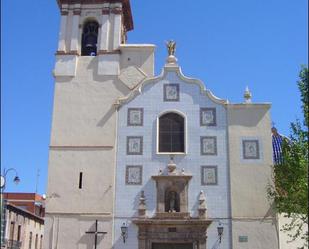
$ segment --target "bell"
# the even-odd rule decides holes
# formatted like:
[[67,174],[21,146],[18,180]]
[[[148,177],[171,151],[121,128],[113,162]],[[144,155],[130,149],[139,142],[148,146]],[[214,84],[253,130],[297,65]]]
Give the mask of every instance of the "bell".
[[86,37],[85,42],[85,47],[89,49],[90,48],[95,48],[96,46],[97,40],[95,36],[91,35],[90,35]]

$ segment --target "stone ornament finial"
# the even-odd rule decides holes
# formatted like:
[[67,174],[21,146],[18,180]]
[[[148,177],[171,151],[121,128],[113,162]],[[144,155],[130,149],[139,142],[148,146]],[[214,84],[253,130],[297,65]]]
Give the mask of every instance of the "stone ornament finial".
[[172,155],[170,155],[170,161],[167,166],[168,170],[168,174],[176,174],[175,169],[176,171],[176,164],[174,162],[174,156]]
[[182,173],[181,171],[182,175],[185,175],[185,170],[186,169],[182,168]]
[[139,200],[138,213],[140,217],[145,217],[146,213],[146,200],[144,192],[145,191],[141,191],[141,194]]
[[244,100],[246,104],[251,103],[252,103],[252,99],[251,101],[252,95],[248,87],[249,86],[247,86],[244,93],[244,99],[246,100]]
[[176,64],[177,60],[176,56],[175,58],[176,46],[176,42],[172,40],[170,40],[166,42],[167,50],[168,50],[168,54],[167,63],[170,64]]
[[199,194],[199,204],[198,208],[199,214],[199,218],[205,218],[206,216],[206,198],[204,193],[202,189]]

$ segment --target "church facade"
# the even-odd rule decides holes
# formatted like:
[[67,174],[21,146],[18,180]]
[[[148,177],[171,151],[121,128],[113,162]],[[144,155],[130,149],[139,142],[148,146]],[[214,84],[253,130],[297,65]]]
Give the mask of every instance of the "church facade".
[[265,248],[279,248],[277,221],[267,197],[266,188],[271,182],[272,148],[270,118],[270,103],[251,103],[250,91],[246,90],[244,103],[233,104],[217,97],[199,80],[183,76],[175,54],[175,42],[169,41],[166,63],[159,76],[154,76],[154,44],[127,44],[126,33],[134,28],[129,0],[57,0],[62,15],[54,73],[55,81],[54,103],[49,158],[48,187],[47,194],[44,248],[79,249],[101,248],[106,249],[160,249]]

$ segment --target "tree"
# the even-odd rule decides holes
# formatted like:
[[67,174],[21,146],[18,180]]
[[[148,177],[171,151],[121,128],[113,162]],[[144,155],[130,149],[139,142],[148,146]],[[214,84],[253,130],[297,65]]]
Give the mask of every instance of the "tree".
[[274,165],[274,186],[268,188],[268,195],[273,201],[278,213],[283,213],[287,217],[291,218],[291,222],[283,226],[282,230],[287,232],[292,241],[300,238],[304,241],[303,248],[307,248],[308,244],[308,230],[306,233],[303,228],[308,226],[308,122],[308,67],[302,66],[297,84],[301,94],[302,110],[304,115],[304,119],[302,123],[298,120],[292,123],[291,124],[291,134],[288,140],[283,140],[282,147],[282,162],[278,164]]

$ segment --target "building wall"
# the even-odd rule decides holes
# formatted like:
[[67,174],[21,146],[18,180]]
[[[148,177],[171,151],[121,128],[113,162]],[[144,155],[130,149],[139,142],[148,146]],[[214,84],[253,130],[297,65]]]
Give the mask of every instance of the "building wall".
[[[233,236],[233,248],[278,248],[278,230],[276,218],[273,209],[267,196],[267,188],[272,182],[272,149],[269,104],[237,104],[233,105],[228,105],[228,131],[229,147],[230,165],[231,199],[231,204]],[[254,140],[258,141],[259,147],[259,159],[244,159],[242,140]],[[239,236],[247,237],[248,241],[239,243]]]
[[[111,230],[114,203],[115,149],[117,118],[115,105],[117,100],[130,92],[130,88],[141,82],[145,78],[153,76],[154,52],[154,45],[130,45],[117,43],[123,24],[121,20],[122,15],[110,13],[107,17],[102,15],[102,8],[121,8],[121,4],[117,3],[113,4],[103,3],[105,4],[73,5],[62,5],[60,9],[67,11],[68,15],[62,15],[60,28],[58,48],[54,72],[55,81],[54,100],[49,158],[47,195],[46,204],[46,215],[45,248],[55,248],[55,244],[62,248],[88,248],[94,243],[85,239],[79,240],[79,237],[92,227],[96,219],[109,233],[104,239],[104,246],[110,249],[112,234]],[[82,28],[85,21],[90,19],[98,21],[100,25],[98,41],[98,51],[107,48],[108,52],[95,56],[80,56]],[[74,9],[81,10],[80,15],[73,15]],[[79,188],[79,179],[82,171],[82,188]],[[103,29],[108,26],[107,33]]]
[[[6,234],[5,239],[10,240],[17,241],[21,242],[21,249],[39,249],[43,248],[44,225],[44,221],[43,219],[16,207],[12,207],[8,206],[6,213]],[[20,227],[20,239],[18,240],[18,227]],[[30,244],[30,234],[32,234],[31,245]],[[37,245],[35,242],[37,236]],[[6,249],[8,245],[5,247]]]
[[[54,104],[50,147],[46,215],[45,248],[89,248],[94,245],[90,235],[84,232],[94,230],[95,219],[99,221],[99,230],[109,232],[106,236],[100,238],[98,245],[104,248],[137,248],[137,228],[130,222],[137,214],[138,199],[143,189],[147,199],[147,216],[153,216],[156,206],[156,187],[150,176],[157,175],[160,169],[164,169],[169,161],[169,156],[156,154],[156,137],[157,117],[163,112],[169,110],[177,110],[186,117],[187,127],[187,155],[177,155],[175,159],[178,168],[193,176],[189,184],[189,210],[192,216],[196,216],[198,195],[201,190],[205,191],[208,217],[214,220],[208,231],[208,249],[216,246],[218,221],[223,221],[224,233],[221,248],[273,248],[277,248],[277,232],[269,204],[266,197],[266,186],[270,182],[271,170],[271,146],[269,105],[225,105],[209,93],[203,91],[203,84],[199,81],[188,79],[177,73],[177,67],[167,69],[161,77],[151,80],[142,90],[140,95],[134,96],[139,84],[154,75],[154,45],[117,44],[122,24],[122,15],[109,14],[108,18],[104,18],[101,10],[109,5],[91,5],[67,5],[68,15],[63,17],[60,30],[58,51],[54,70],[55,82]],[[80,57],[82,24],[89,18],[97,20],[102,28],[110,26],[106,31],[99,30],[98,49],[107,49],[108,53],[100,54],[95,57]],[[242,160],[241,139],[255,139],[260,143],[261,159],[250,161]],[[200,136],[217,136],[217,156],[200,156]],[[143,165],[142,185],[125,185],[126,165]],[[201,165],[217,165],[218,185],[201,186]],[[200,127],[200,107],[215,107],[217,112],[217,125],[213,127]],[[126,136],[143,136],[143,154],[138,156],[126,155]],[[134,108],[139,107],[144,108],[144,127],[127,127],[127,111],[130,107]],[[163,87],[164,83],[176,83],[180,85],[180,102],[163,102]],[[123,222],[129,225],[129,237],[124,245],[119,231]],[[239,236],[247,236],[248,241],[238,245]],[[79,188],[79,172],[83,173],[82,188]],[[72,14],[75,8],[81,9],[80,17]],[[112,8],[121,6],[112,4]],[[118,105],[122,105],[117,113]],[[130,101],[125,101],[128,95]]]
[[[193,176],[189,184],[189,198],[188,209],[192,216],[196,217],[199,192],[203,190],[206,196],[207,210],[207,216],[215,220],[208,230],[208,248],[212,248],[216,241],[218,220],[223,222],[226,234],[221,245],[222,248],[229,248],[229,226],[227,164],[227,129],[226,110],[224,105],[216,103],[207,96],[206,92],[201,92],[200,85],[195,82],[195,84],[176,73],[177,68],[163,74],[164,76],[150,81],[141,89],[141,93],[119,109],[118,124],[116,190],[114,240],[115,249],[122,248],[137,248],[137,227],[130,222],[137,214],[140,192],[145,191],[148,217],[154,215],[156,207],[156,189],[155,182],[151,179],[151,175],[157,175],[160,169],[164,170],[169,162],[169,155],[156,154],[157,138],[157,118],[166,111],[176,111],[182,113],[186,119],[187,154],[183,155],[176,155],[174,160],[179,170],[184,169],[185,173]],[[201,186],[201,165],[216,165],[218,172],[218,185]],[[138,185],[126,185],[126,165],[143,165],[142,184]],[[217,155],[201,155],[200,148],[200,136],[217,136]],[[127,155],[126,148],[126,142],[127,136],[143,136],[143,155]],[[216,108],[217,126],[200,126],[200,107],[211,107]],[[168,83],[179,84],[180,92],[180,102],[163,102],[163,85]],[[143,108],[143,126],[127,126],[128,108]],[[129,233],[128,244],[123,244],[120,234],[120,228],[123,222],[127,223],[129,227]]]
[[[114,105],[117,99],[129,93],[129,88],[115,76],[101,76],[97,74],[98,57],[79,57],[76,76],[74,78],[56,77],[53,117],[49,159],[48,188],[46,210],[48,219],[61,218],[66,215],[77,214],[90,214],[95,217],[89,225],[93,223],[96,218],[105,217],[109,219],[113,212],[115,161],[116,110]],[[133,54],[128,46],[123,49],[131,54],[123,54],[135,60],[136,56],[143,65],[142,57],[147,59],[148,66],[144,66],[143,71],[149,72],[153,71],[153,65],[149,65],[149,60],[153,62],[153,48],[145,50],[141,46],[141,54],[137,48]],[[82,172],[82,189],[79,188],[79,180],[80,172]],[[121,72],[131,65],[124,64]]]

